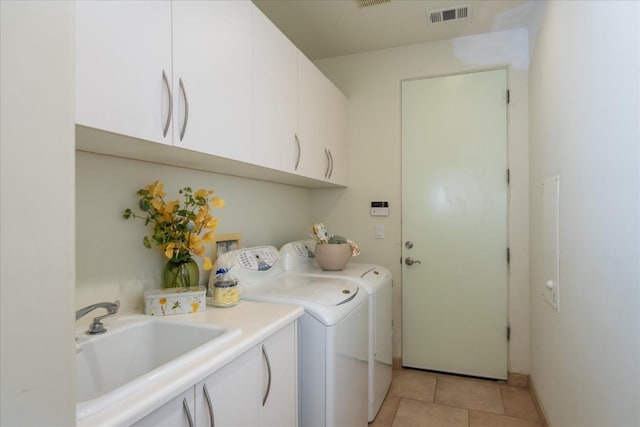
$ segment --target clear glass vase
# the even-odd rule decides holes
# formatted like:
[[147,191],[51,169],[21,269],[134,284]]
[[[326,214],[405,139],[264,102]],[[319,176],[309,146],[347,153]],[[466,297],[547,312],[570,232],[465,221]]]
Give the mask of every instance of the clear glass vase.
[[199,286],[199,268],[196,262],[190,257],[189,259],[177,262],[172,260],[168,261],[164,268],[163,275],[163,285],[165,288],[186,287],[190,287]]

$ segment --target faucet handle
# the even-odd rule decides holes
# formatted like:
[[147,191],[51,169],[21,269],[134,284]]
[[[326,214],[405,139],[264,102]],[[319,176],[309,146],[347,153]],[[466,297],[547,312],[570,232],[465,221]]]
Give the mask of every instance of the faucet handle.
[[107,314],[100,316],[94,318],[93,321],[86,332],[86,334],[91,335],[101,334],[107,331],[107,330],[104,326],[101,321],[105,318],[114,315],[118,312],[120,305],[119,299],[113,303],[106,307]]

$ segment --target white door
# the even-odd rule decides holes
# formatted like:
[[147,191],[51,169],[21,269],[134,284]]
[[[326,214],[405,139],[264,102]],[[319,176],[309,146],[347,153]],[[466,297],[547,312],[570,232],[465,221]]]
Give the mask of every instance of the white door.
[[403,366],[501,379],[507,378],[507,150],[506,69],[402,82],[402,254]]

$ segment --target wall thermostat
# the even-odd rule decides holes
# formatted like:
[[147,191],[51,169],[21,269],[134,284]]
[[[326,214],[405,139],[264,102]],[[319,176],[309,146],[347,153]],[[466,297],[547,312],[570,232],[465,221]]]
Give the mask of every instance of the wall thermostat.
[[374,216],[388,216],[389,214],[389,205],[387,201],[375,201],[371,202],[371,215]]

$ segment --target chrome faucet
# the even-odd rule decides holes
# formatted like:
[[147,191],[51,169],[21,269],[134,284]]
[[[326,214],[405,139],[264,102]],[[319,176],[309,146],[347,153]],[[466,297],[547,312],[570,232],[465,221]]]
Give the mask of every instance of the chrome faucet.
[[86,307],[80,309],[76,311],[75,315],[76,317],[76,321],[90,312],[98,308],[103,308],[107,310],[107,314],[102,316],[95,317],[92,323],[89,328],[85,333],[89,335],[101,334],[107,331],[103,324],[102,324],[101,320],[105,318],[116,314],[119,309],[120,303],[117,299],[115,302],[102,302],[90,305]]

